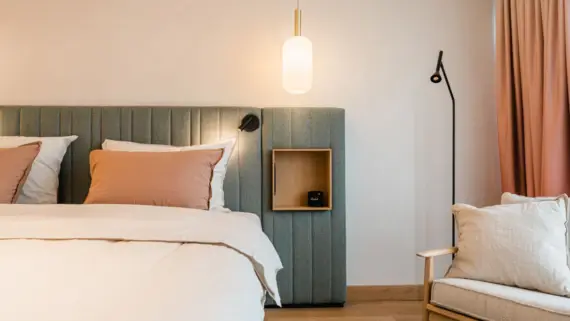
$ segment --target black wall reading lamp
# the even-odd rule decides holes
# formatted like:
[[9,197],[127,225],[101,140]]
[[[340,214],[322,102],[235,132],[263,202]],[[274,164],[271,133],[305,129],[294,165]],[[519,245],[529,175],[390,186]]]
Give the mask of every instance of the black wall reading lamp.
[[[443,60],[443,51],[440,50],[437,62],[436,69],[434,73],[430,78],[431,82],[436,84],[442,82],[442,74],[449,92],[450,97],[452,102],[452,205],[455,204],[455,151],[456,139],[455,135],[456,129],[456,117],[455,98],[451,87],[444,67]],[[455,246],[455,219],[452,214],[452,245]]]
[[260,120],[258,116],[254,114],[247,114],[247,115],[243,117],[240,126],[237,128],[241,131],[252,132],[260,128]]

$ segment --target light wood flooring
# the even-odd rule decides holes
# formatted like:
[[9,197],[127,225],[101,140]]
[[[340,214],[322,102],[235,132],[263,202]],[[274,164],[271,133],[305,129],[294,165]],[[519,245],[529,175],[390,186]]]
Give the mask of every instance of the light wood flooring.
[[421,321],[421,302],[417,301],[384,301],[380,302],[369,302],[347,303],[344,308],[299,309],[270,309],[266,310],[266,321],[365,321]]

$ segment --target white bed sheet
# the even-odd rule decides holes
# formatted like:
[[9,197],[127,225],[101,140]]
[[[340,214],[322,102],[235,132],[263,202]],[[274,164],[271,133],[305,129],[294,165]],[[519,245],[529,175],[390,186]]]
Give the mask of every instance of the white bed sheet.
[[277,253],[261,229],[259,220],[254,214],[213,212],[189,209],[125,205],[0,205],[0,321],[113,321],[186,321],[190,320],[211,321],[262,321],[264,316],[263,305],[266,290],[279,304],[276,274],[282,267]]

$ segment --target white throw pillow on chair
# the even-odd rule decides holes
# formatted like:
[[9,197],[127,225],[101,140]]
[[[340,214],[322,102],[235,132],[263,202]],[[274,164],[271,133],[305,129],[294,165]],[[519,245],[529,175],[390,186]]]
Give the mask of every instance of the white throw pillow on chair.
[[563,296],[570,296],[570,269],[568,265],[568,255],[566,237],[567,207],[568,197],[563,196],[552,200],[514,204],[509,204],[478,208],[469,205],[455,204],[452,209],[455,216],[459,232],[458,252],[446,277],[471,279],[517,287]]
[[567,216],[568,218],[566,223],[567,235],[566,233],[567,241],[567,249],[568,265],[570,268],[570,205],[568,202],[568,197],[565,193],[559,196],[547,197],[544,196],[540,197],[529,197],[515,194],[506,192],[501,195],[501,204],[516,204],[532,202],[549,201],[555,200],[558,198],[562,198],[566,200],[566,204]]

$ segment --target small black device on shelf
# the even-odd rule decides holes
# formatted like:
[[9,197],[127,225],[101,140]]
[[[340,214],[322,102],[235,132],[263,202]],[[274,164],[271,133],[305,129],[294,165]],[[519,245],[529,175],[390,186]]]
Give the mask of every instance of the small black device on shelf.
[[308,206],[311,207],[324,207],[324,192],[320,191],[309,191],[308,194]]

